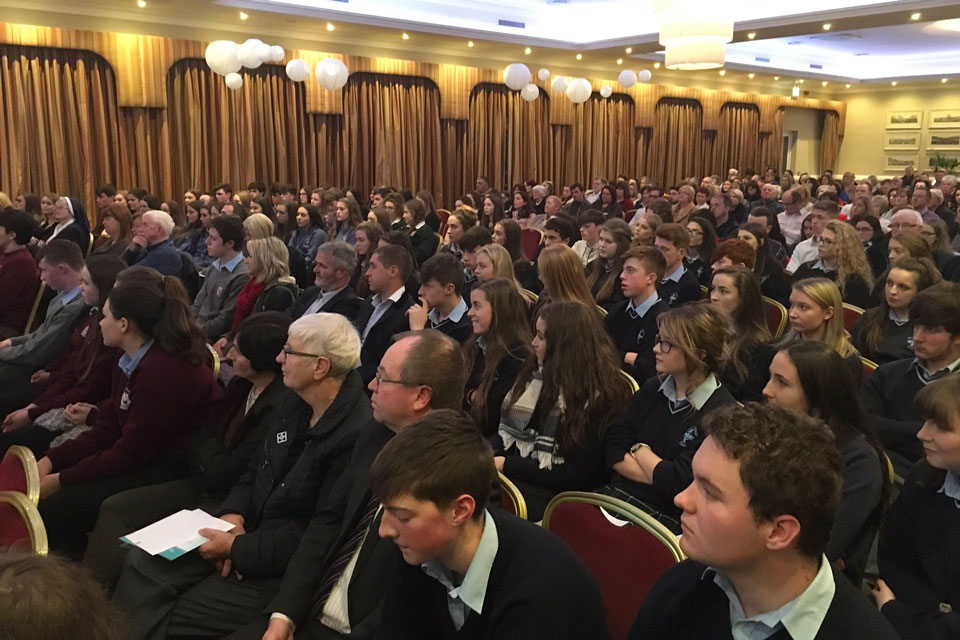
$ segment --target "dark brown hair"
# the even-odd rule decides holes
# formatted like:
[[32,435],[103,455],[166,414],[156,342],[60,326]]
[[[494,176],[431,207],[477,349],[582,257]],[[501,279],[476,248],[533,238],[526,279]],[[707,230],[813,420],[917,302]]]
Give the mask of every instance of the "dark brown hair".
[[748,373],[748,358],[761,346],[773,339],[767,324],[760,283],[758,276],[744,267],[733,266],[718,268],[712,276],[725,275],[731,278],[738,293],[739,303],[732,316],[731,332],[724,350],[724,360],[733,364],[738,376],[745,380]]
[[622,270],[623,256],[630,248],[632,240],[632,232],[628,224],[621,219],[613,218],[604,223],[600,233],[607,232],[617,245],[617,252],[612,260],[611,268],[607,271],[605,260],[598,257],[587,265],[587,271],[586,280],[588,288],[591,292],[602,277],[604,281],[597,291],[595,298],[596,304],[602,304],[610,301],[614,294],[621,286],[620,275]]
[[629,249],[622,257],[622,262],[625,264],[627,260],[632,258],[641,262],[648,273],[656,273],[658,282],[662,279],[666,268],[665,259],[662,253],[658,248],[651,246],[639,246]]
[[914,406],[924,418],[931,420],[943,431],[953,431],[951,423],[960,419],[960,374],[951,374],[928,384],[917,393],[914,400]]

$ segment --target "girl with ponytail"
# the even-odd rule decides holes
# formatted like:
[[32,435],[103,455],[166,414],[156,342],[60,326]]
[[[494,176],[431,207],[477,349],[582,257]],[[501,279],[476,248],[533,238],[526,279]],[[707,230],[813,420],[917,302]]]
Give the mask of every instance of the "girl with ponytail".
[[100,326],[104,345],[123,351],[114,371],[110,396],[86,417],[91,428],[77,437],[47,451],[38,463],[41,483],[40,511],[46,524],[50,547],[77,559],[82,555],[87,533],[93,529],[102,500],[120,491],[184,477],[188,474],[187,451],[188,436],[202,425],[221,393],[211,369],[211,357],[201,331],[192,318],[186,292],[179,280],[143,266],[124,270],[105,302]]

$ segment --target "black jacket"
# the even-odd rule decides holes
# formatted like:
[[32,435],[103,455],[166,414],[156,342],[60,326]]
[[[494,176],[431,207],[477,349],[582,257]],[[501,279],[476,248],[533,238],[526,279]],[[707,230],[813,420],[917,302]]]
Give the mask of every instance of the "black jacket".
[[[372,328],[363,343],[361,351],[359,370],[365,386],[374,378],[381,359],[392,343],[393,336],[409,330],[409,322],[405,313],[414,302],[408,293],[404,292],[398,300],[390,305]],[[362,337],[367,324],[373,313],[374,309],[371,296],[361,304],[357,317],[354,324],[358,332]]]
[[90,244],[90,233],[76,224],[70,224],[63,229],[56,237],[55,239],[72,241],[79,246],[84,256],[86,255]]
[[469,613],[461,630],[457,633],[449,614],[446,589],[420,567],[401,563],[394,573],[385,604],[379,638],[383,640],[452,640],[456,638],[495,640],[607,640],[609,636],[602,598],[593,578],[567,545],[553,534],[533,524],[496,509],[491,509],[490,513],[497,528],[498,548],[490,573],[481,614]]
[[290,393],[275,411],[260,451],[252,460],[247,471],[236,483],[216,514],[236,513],[243,516],[246,533],[235,538],[230,556],[238,573],[255,577],[277,577],[283,574],[319,501],[329,494],[346,467],[361,429],[369,420],[372,414],[358,374],[349,372],[335,400],[313,427],[309,427],[312,410],[299,396]]
[[299,290],[296,284],[274,281],[265,288],[258,296],[254,304],[251,314],[259,313],[265,311],[279,311],[284,312],[291,308],[296,302],[299,294]]
[[[485,414],[478,425],[484,435],[488,437],[496,433],[499,426],[502,406],[505,397],[510,392],[525,361],[525,353],[521,345],[514,345],[499,362],[495,371],[493,380],[487,391],[487,396],[485,400]],[[473,366],[466,386],[465,403],[469,403],[469,392],[478,388],[482,381],[486,358],[486,353],[475,343]]]
[[[278,593],[266,608],[264,613],[280,612],[292,619],[300,627],[312,610],[315,594],[325,574],[326,568],[339,554],[340,548],[349,541],[370,500],[369,473],[373,460],[394,434],[387,428],[372,420],[363,429],[346,470],[332,490],[319,504],[290,563]],[[369,615],[379,610],[391,572],[399,558],[399,552],[391,540],[379,538],[375,520],[368,531],[348,586],[348,608],[352,638],[369,637],[379,625],[379,617]]]
[[[866,309],[876,305],[869,287],[862,277],[855,274],[848,277],[845,283],[842,301]],[[806,278],[823,277],[836,282],[837,276],[837,271],[827,271],[814,267],[817,260],[800,265],[794,275],[794,283]]]
[[913,464],[923,456],[922,447],[916,436],[923,423],[923,418],[913,405],[914,396],[925,386],[919,376],[912,357],[879,366],[864,382],[860,391],[860,397],[870,423],[894,465],[898,474],[905,475]]
[[[348,285],[331,298],[325,305],[320,308],[318,312],[336,313],[348,318],[351,322],[355,320],[358,314],[362,301],[356,294],[352,287]],[[290,309],[291,315],[294,319],[300,318],[322,293],[322,287],[314,286],[305,290],[295,305]]]
[[424,262],[434,254],[437,247],[438,240],[432,228],[429,225],[425,224],[418,229],[412,229],[410,233],[410,238],[418,266],[422,265]]
[[672,280],[666,279],[661,280],[657,287],[657,291],[662,301],[666,302],[671,308],[676,307],[686,302],[697,301],[702,298],[702,292],[698,281],[694,273],[688,270],[684,266],[684,272],[676,282]]
[[[671,308],[662,298],[656,303],[640,318],[631,318],[628,311],[630,300],[622,302],[610,309],[604,320],[605,325],[619,353],[622,368],[639,383],[655,374],[655,358],[652,350],[658,336],[657,316]],[[627,365],[623,360],[626,353],[636,353],[637,357],[633,365]]]
[[[731,640],[729,600],[724,591],[713,582],[712,574],[703,575],[707,567],[692,560],[687,560],[665,572],[648,593],[627,640]],[[868,597],[858,592],[841,573],[834,570],[835,594],[814,640],[898,640],[897,634],[883,618]],[[782,627],[767,640],[790,640],[790,634]]]

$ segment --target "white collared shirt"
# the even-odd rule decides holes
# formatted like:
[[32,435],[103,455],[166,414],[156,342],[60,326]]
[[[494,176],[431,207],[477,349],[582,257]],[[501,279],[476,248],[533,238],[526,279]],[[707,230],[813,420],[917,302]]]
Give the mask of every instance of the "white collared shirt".
[[385,299],[378,293],[372,298],[371,303],[374,309],[363,331],[362,338],[365,341],[370,331],[382,317],[391,304],[397,302],[401,298],[405,291],[404,287],[402,286]]
[[455,323],[460,321],[468,309],[466,303],[462,297],[461,297],[458,303],[450,313],[446,317],[441,320],[439,315],[439,311],[436,306],[428,312],[429,328],[436,328],[440,325],[450,321]]
[[[700,410],[720,386],[720,383],[712,372],[710,373],[704,381],[691,393],[685,398],[696,410]],[[679,401],[676,391],[675,380],[672,375],[668,375],[660,385],[659,389],[667,398],[675,403]]]
[[679,283],[681,277],[686,273],[686,269],[684,265],[682,259],[676,267],[673,272],[668,275],[665,275],[661,282],[672,281],[676,283]]
[[785,269],[786,273],[794,274],[801,264],[818,258],[819,254],[819,250],[817,238],[811,237],[797,244],[791,257]]
[[304,312],[304,316],[316,313],[334,297],[344,289],[346,288],[346,284],[345,286],[329,292],[323,291],[321,293],[317,298]]

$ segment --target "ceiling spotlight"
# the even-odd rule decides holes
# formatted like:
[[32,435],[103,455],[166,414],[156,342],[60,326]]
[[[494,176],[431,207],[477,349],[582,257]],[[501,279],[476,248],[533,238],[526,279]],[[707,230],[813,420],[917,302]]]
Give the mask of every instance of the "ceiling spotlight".
[[748,76],[749,79],[754,79],[755,77],[755,73],[749,73]]
[[747,38],[750,40],[752,40],[756,37],[756,33],[755,32],[751,32],[747,34]]
[[897,86],[898,82],[896,81],[892,81],[891,84],[891,86]]
[[832,25],[831,23],[826,23],[822,25],[822,29],[825,31],[829,31],[831,29]]
[[142,9],[146,7],[148,3],[144,0],[137,0],[137,6]]
[[800,79],[798,82],[801,84],[802,84],[806,81],[804,79]]
[[655,69],[659,69],[661,65],[659,62],[657,62],[653,64],[654,68]]
[[472,48],[473,46],[474,48],[474,42],[472,41],[468,41],[467,46]]
[[780,79],[780,76],[774,76],[774,80],[777,81],[781,80]]
[[410,36],[409,35],[408,33],[404,32],[403,32],[401,37],[402,37],[403,40],[408,40]]
[[240,10],[239,15],[240,20],[245,21],[247,20],[249,16],[246,12],[241,11]]
[[726,70],[725,69],[721,69],[719,72],[720,77],[721,76],[725,76],[726,72]]
[[326,26],[327,31],[331,31],[335,30],[335,25],[331,23],[328,22]]
[[627,47],[625,50],[625,51],[627,54],[631,54],[632,53],[632,49],[631,47]]
[[623,59],[622,58],[618,58],[616,62],[617,62],[618,65],[622,65],[623,61]]
[[828,86],[828,81],[822,81],[821,84],[822,87],[824,87]]
[[582,60],[582,55],[581,53],[577,53],[576,55],[576,59],[578,60]]
[[948,78],[942,78],[941,81],[942,84],[944,84],[948,82]]
[[847,84],[844,86],[848,89],[852,88],[851,87],[851,84]]
[[920,19],[922,14],[918,12],[911,14],[910,18],[912,21],[916,21]]
[[526,55],[530,55],[532,50],[531,49],[530,47],[526,47],[524,51],[524,52]]

